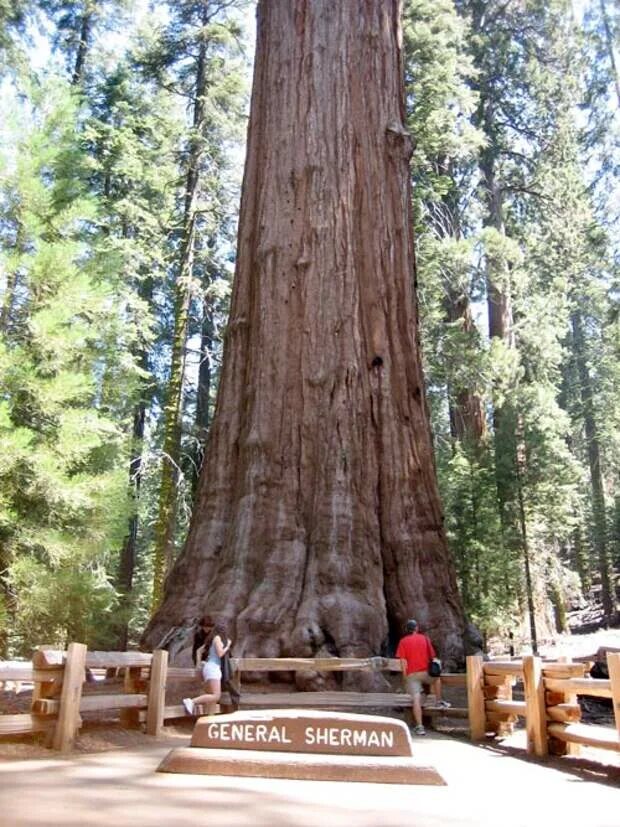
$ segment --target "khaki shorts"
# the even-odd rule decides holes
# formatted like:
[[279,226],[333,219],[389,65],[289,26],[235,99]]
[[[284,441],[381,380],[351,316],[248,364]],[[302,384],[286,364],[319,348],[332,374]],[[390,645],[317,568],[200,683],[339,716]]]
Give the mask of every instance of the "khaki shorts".
[[408,694],[412,695],[418,695],[422,693],[423,689],[423,684],[430,684],[433,680],[425,670],[420,672],[415,672],[411,673],[406,676],[406,682]]

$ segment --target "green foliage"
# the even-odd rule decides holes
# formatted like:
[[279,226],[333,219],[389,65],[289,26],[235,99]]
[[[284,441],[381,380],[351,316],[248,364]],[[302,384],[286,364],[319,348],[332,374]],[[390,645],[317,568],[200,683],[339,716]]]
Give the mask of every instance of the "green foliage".
[[[27,654],[43,642],[65,647],[72,641],[86,642],[93,648],[106,642],[106,633],[116,601],[116,596],[103,567],[84,564],[76,566],[75,559],[57,563],[53,568],[35,558],[23,556],[11,566],[8,582],[11,591],[18,595],[10,630],[10,641],[20,654]],[[68,549],[65,538],[58,538],[64,550]]]
[[[184,96],[189,102],[190,121],[181,160],[180,173],[185,184],[179,211],[179,225],[171,274],[173,279],[169,369],[163,412],[162,475],[155,532],[154,605],[160,598],[164,579],[175,555],[179,513],[183,513],[184,499],[178,494],[192,491],[185,483],[187,467],[199,468],[209,419],[209,398],[214,378],[211,368],[214,353],[219,349],[217,330],[227,303],[218,301],[222,284],[230,274],[223,260],[233,226],[230,203],[231,178],[226,160],[226,146],[237,135],[241,122],[244,100],[241,70],[243,62],[237,43],[240,31],[235,11],[246,4],[237,2],[221,7],[202,1],[173,4],[165,26],[158,28],[139,56],[138,62],[146,76],[160,85]],[[186,361],[186,344],[198,326],[200,337],[200,361],[193,428],[188,428],[188,409],[185,405]],[[190,450],[183,451],[188,435]],[[220,289],[210,290],[218,282]]]
[[[10,645],[21,653],[38,638],[57,643],[72,634],[89,635],[97,626],[96,612],[113,606],[115,596],[106,578],[105,564],[115,543],[120,543],[127,508],[126,495],[123,397],[132,393],[136,370],[128,359],[120,366],[112,346],[131,341],[136,334],[124,311],[123,294],[114,294],[111,283],[101,279],[97,206],[88,193],[83,150],[75,129],[78,111],[70,94],[61,84],[53,84],[32,93],[33,119],[22,127],[15,164],[8,158],[0,184],[3,202],[13,207],[5,213],[1,231],[14,281],[4,297],[4,327],[0,350],[0,438],[7,448],[0,466],[0,515],[8,603],[12,616]],[[100,379],[112,364],[119,384],[114,393],[116,405],[104,404]],[[83,610],[92,589],[94,615]]]
[[[597,560],[595,534],[601,531],[603,507],[588,472],[594,426],[605,480],[599,491],[613,491],[617,465],[617,315],[610,311],[615,276],[605,227],[613,211],[597,222],[585,183],[586,168],[575,113],[584,98],[582,80],[592,57],[583,62],[569,4],[561,0],[515,4],[474,0],[435,4],[413,1],[405,4],[406,79],[415,149],[412,167],[417,228],[418,291],[427,383],[447,526],[466,609],[485,633],[520,627],[527,593],[522,571],[526,552],[534,578],[531,595],[545,632],[546,591],[560,614],[562,600],[574,594],[575,576],[567,566],[575,566],[587,587]],[[481,301],[503,304],[502,328],[486,341]],[[575,361],[571,319],[576,305],[583,316],[585,360]],[[601,5],[586,21],[598,20],[599,61],[605,57],[605,100],[613,87],[602,36]],[[587,133],[590,160],[602,151],[602,130]],[[590,425],[584,415],[583,377],[588,376]]]
[[4,64],[16,61],[15,46],[15,34],[23,32],[28,12],[32,4],[29,0],[0,0],[0,71],[4,68]]

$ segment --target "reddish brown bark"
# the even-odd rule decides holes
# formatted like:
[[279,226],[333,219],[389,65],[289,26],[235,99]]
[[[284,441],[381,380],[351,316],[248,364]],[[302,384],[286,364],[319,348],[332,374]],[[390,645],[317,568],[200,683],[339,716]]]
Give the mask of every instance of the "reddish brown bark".
[[204,610],[231,620],[237,655],[379,654],[389,632],[398,635],[406,618],[415,615],[448,660],[462,656],[464,623],[453,567],[444,537],[418,350],[417,324],[412,291],[413,262],[408,163],[411,144],[404,127],[398,0],[335,3],[331,0],[269,0],[258,5],[258,40],[239,233],[238,260],[220,389],[187,544],[166,584],[165,600],[144,635],[147,646],[168,645],[173,654],[186,645],[191,625]]
[[[454,441],[476,451],[480,448],[486,433],[486,422],[483,401],[480,395],[470,387],[457,386],[449,388],[449,413],[451,434]],[[447,320],[450,324],[459,323],[462,333],[469,337],[473,336],[475,329],[475,325],[472,315],[469,297],[462,294],[456,295],[454,291],[448,290],[444,302]]]

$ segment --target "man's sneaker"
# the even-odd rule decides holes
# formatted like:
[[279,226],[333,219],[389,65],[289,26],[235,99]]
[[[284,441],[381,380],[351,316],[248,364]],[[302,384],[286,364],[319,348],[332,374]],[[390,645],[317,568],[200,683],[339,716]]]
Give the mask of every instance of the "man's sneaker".
[[189,716],[194,716],[194,703],[191,698],[183,698],[183,705],[186,711]]
[[414,730],[414,734],[417,735],[425,735],[425,729],[423,725],[417,725]]
[[435,705],[439,708],[450,708],[452,704],[447,701],[443,700],[439,700]]

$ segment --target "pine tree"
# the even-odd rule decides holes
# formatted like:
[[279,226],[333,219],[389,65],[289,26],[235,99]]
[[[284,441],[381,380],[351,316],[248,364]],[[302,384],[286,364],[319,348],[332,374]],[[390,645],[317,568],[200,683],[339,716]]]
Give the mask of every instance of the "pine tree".
[[[164,579],[174,559],[178,495],[177,489],[181,460],[186,355],[192,303],[197,293],[197,262],[200,240],[199,231],[216,233],[218,224],[217,185],[218,172],[215,163],[219,156],[217,146],[223,139],[222,121],[235,116],[241,89],[239,75],[229,60],[230,50],[234,48],[238,28],[229,8],[239,4],[221,4],[204,1],[178,3],[173,7],[170,25],[162,33],[159,48],[143,58],[145,70],[176,86],[190,100],[191,122],[183,162],[184,189],[174,268],[173,324],[170,365],[163,415],[163,458],[158,513],[155,529],[153,604],[157,606],[161,598]],[[209,265],[202,268],[208,280]]]
[[[107,576],[111,551],[119,541],[126,514],[126,491],[122,469],[125,461],[123,429],[118,417],[123,395],[131,395],[136,376],[133,365],[123,358],[136,332],[124,315],[125,294],[112,291],[105,259],[99,256],[96,204],[87,192],[88,161],[76,130],[78,114],[73,98],[61,84],[46,85],[30,96],[30,119],[16,122],[18,154],[6,158],[1,184],[3,203],[8,206],[1,227],[6,270],[15,274],[12,292],[4,297],[5,321],[0,348],[0,426],[4,448],[0,474],[0,519],[9,622],[5,629],[6,650],[21,653],[42,640],[64,644],[70,639],[95,640],[106,632],[104,618],[115,604],[115,594]],[[114,372],[114,392],[108,393],[101,380],[109,370]]]
[[479,276],[474,263],[477,228],[471,214],[471,193],[476,153],[482,141],[481,132],[470,123],[477,97],[471,88],[474,72],[468,49],[468,26],[457,15],[452,2],[409,1],[404,8],[405,76],[410,129],[415,138],[412,171],[417,240],[417,277],[421,311],[422,343],[436,450],[440,488],[446,509],[446,523],[464,604],[472,619],[485,630],[503,604],[493,584],[505,584],[498,558],[497,525],[489,473],[492,463],[486,431],[486,416],[482,399],[486,389],[486,350],[473,316],[472,304],[480,292]]
[[166,294],[170,252],[170,239],[176,219],[175,189],[177,156],[183,125],[178,118],[169,93],[151,88],[139,79],[126,60],[94,84],[89,100],[93,114],[86,124],[84,136],[91,156],[91,188],[101,202],[102,248],[121,279],[132,291],[132,301],[126,310],[139,332],[129,355],[141,372],[134,397],[125,399],[126,407],[132,407],[131,452],[129,462],[129,494],[133,507],[120,556],[115,584],[122,603],[117,615],[118,637],[117,646],[123,649],[127,646],[130,622],[138,597],[133,591],[138,555],[139,518],[146,419],[157,393],[157,377],[155,373],[158,328],[156,298]]
[[0,0],[0,68],[12,50],[14,42],[14,35],[23,31],[28,11],[31,4],[28,0]]
[[87,72],[89,56],[98,29],[106,30],[119,29],[121,22],[121,11],[127,4],[127,0],[38,0],[39,6],[48,14],[55,24],[54,45],[64,54],[72,85],[76,87],[82,86]]

